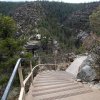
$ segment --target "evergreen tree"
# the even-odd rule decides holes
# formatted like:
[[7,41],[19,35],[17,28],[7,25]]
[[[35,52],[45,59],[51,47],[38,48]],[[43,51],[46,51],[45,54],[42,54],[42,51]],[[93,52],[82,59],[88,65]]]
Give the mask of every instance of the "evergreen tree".
[[100,6],[99,6],[96,11],[95,11],[89,16],[90,22],[91,27],[93,31],[97,33],[99,36],[100,34]]
[[21,49],[22,43],[22,41],[17,39],[15,36],[16,28],[16,24],[15,22],[11,17],[0,15],[0,66],[1,68],[4,67],[2,68],[7,67],[11,67],[16,64],[15,63],[15,62],[18,57],[19,54],[22,48]]

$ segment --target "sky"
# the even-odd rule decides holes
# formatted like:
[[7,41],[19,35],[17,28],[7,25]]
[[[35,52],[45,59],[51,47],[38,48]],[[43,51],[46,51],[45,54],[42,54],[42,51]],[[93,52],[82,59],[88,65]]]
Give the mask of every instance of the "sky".
[[[68,3],[84,3],[96,1],[100,1],[100,0],[48,0],[51,1],[60,1],[58,2],[62,1]],[[36,1],[34,0],[0,0],[1,1],[10,1],[14,2],[23,1]]]

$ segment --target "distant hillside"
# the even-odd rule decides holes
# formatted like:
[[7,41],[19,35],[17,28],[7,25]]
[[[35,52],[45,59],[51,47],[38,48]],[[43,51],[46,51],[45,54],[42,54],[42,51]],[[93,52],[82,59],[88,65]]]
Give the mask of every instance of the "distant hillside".
[[15,9],[24,4],[23,2],[0,2],[0,13],[4,14],[5,15],[10,15],[10,13],[12,13]]
[[[74,39],[79,32],[80,30],[87,31],[91,31],[89,21],[89,17],[90,16],[94,9],[100,5],[100,2],[86,3],[80,4],[76,4],[57,2],[39,1],[35,2],[17,3],[7,3],[3,2],[0,6],[1,9],[0,10],[1,13],[13,16],[17,23],[18,29],[19,34],[31,35],[37,33],[44,34],[55,38],[60,41],[62,46],[65,45],[67,46],[65,47],[72,48],[75,42]],[[6,7],[2,5],[7,5]],[[8,10],[9,7],[9,12]],[[3,12],[4,9],[4,13]]]

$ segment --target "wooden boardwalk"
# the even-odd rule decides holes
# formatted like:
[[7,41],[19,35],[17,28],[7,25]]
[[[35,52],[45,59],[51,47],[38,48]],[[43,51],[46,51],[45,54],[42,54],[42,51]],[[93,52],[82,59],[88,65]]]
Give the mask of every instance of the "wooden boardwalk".
[[33,83],[33,87],[31,84],[30,89],[26,96],[25,100],[100,100],[100,91],[98,90],[92,90],[90,87],[78,82],[76,82],[74,78],[70,75],[64,71],[46,71],[39,73],[35,78]]

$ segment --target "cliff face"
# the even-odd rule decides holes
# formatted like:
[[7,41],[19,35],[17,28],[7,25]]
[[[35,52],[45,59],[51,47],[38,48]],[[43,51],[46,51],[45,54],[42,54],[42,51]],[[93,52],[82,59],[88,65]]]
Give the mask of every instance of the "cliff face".
[[34,33],[34,28],[38,25],[38,21],[39,23],[45,16],[43,9],[40,3],[34,3],[36,2],[32,3],[27,3],[22,6],[21,6],[15,10],[14,14],[13,12],[13,17],[17,23],[18,28],[18,32],[22,34],[28,34],[28,35],[32,33],[33,31]]

